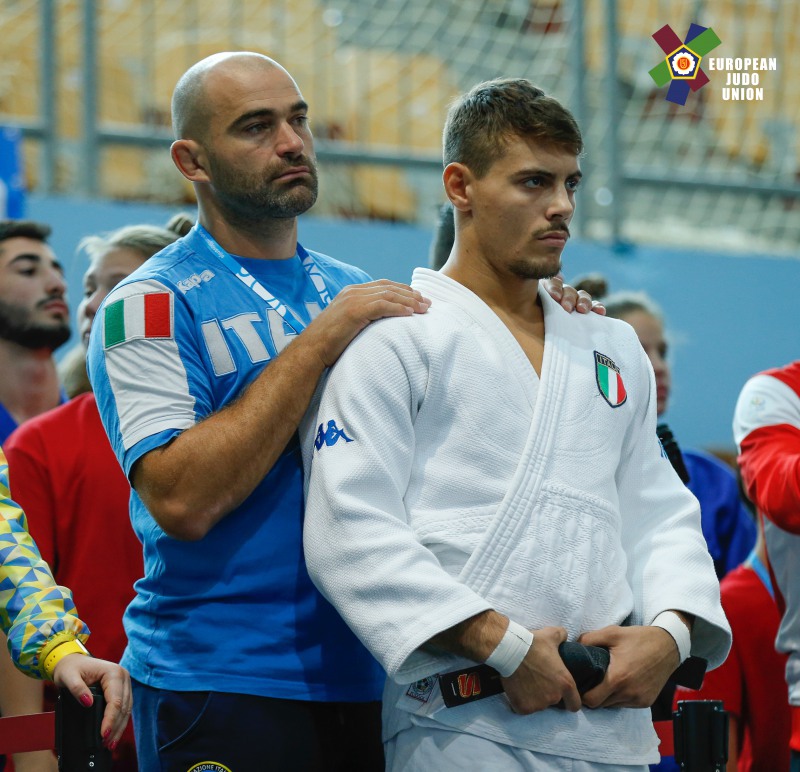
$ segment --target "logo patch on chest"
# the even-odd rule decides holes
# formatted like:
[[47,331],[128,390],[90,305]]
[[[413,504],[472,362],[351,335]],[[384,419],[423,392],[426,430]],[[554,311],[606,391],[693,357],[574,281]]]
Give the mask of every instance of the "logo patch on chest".
[[600,393],[609,405],[613,408],[621,406],[627,400],[627,393],[618,367],[611,358],[599,352],[594,351],[596,379]]

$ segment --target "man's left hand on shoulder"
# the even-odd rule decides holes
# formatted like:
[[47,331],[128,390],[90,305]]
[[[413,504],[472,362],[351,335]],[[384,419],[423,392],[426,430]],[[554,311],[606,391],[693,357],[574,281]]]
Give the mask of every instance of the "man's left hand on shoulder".
[[581,644],[607,647],[610,653],[610,663],[604,679],[598,686],[583,695],[583,704],[590,708],[609,707],[628,707],[643,708],[651,706],[671,675],[680,664],[680,658],[675,642],[669,633],[660,627],[646,626],[611,626],[582,635],[579,639]]
[[563,278],[560,274],[550,279],[544,280],[544,287],[551,296],[555,300],[568,312],[588,313],[592,311],[600,315],[606,315],[606,309],[601,302],[593,300],[591,295],[583,290],[578,291],[570,285],[564,283]]

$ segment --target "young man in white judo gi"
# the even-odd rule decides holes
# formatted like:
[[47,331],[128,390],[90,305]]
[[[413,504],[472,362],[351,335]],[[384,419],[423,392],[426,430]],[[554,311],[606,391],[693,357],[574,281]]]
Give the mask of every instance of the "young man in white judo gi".
[[[731,635],[720,605],[717,577],[700,531],[699,508],[662,451],[656,435],[656,395],[652,369],[632,328],[618,320],[566,314],[539,283],[559,271],[580,180],[581,134],[570,112],[525,79],[481,83],[452,105],[444,131],[444,186],[455,211],[456,240],[441,273],[418,268],[411,284],[433,302],[427,314],[375,322],[357,337],[331,371],[306,448],[308,483],[304,550],[311,577],[385,668],[384,732],[389,770],[634,770],[660,758],[648,708],[676,666],[691,654],[707,658],[712,668],[725,660]],[[501,673],[506,693],[452,708],[445,708],[435,675],[485,661]],[[610,649],[610,662],[604,681],[581,697],[557,650],[565,639]]]

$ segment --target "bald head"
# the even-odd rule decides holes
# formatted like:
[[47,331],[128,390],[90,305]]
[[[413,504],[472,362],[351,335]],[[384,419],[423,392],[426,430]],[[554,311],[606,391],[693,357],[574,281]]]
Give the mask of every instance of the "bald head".
[[289,73],[279,64],[265,55],[253,52],[222,52],[208,57],[194,64],[179,80],[174,91],[171,105],[173,132],[176,139],[201,139],[208,124],[211,111],[208,96],[208,84],[214,77],[235,78],[241,74],[278,69],[282,71],[290,78]]

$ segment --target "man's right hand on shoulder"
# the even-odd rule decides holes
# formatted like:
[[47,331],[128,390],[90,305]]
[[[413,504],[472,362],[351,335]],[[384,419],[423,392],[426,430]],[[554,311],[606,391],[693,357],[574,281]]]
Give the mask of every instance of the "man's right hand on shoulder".
[[558,646],[567,639],[567,631],[560,627],[547,627],[534,631],[534,641],[520,665],[512,675],[502,680],[506,695],[512,709],[515,713],[527,715],[558,704],[563,700],[566,709],[576,713],[581,707],[581,698],[574,681],[559,655]]
[[314,346],[324,366],[332,366],[350,342],[371,322],[381,318],[396,316],[406,316],[427,311],[432,302],[407,285],[383,279],[363,284],[351,285],[343,289],[306,329],[302,337],[305,346]]

